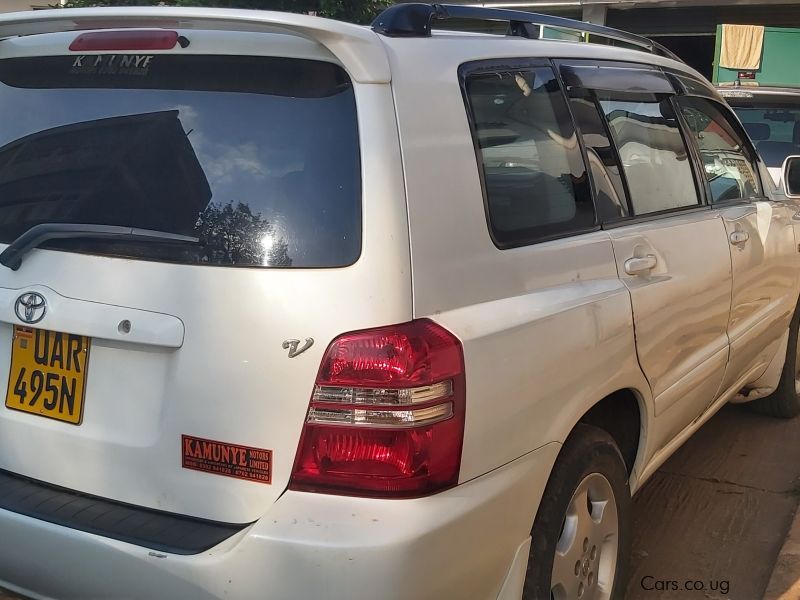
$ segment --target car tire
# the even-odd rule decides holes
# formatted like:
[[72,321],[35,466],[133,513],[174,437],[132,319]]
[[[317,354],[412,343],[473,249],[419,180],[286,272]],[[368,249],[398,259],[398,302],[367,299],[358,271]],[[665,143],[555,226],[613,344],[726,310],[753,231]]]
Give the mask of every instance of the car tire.
[[786,356],[779,384],[772,394],[764,398],[758,399],[748,403],[749,407],[756,412],[772,417],[788,419],[797,416],[800,412],[800,345],[797,340],[800,335],[800,306],[796,309],[790,325]]
[[599,428],[579,424],[563,446],[547,485],[533,525],[531,548],[524,585],[523,600],[576,600],[587,597],[614,600],[623,598],[627,581],[627,570],[630,554],[631,498],[627,472],[621,452],[609,434]]

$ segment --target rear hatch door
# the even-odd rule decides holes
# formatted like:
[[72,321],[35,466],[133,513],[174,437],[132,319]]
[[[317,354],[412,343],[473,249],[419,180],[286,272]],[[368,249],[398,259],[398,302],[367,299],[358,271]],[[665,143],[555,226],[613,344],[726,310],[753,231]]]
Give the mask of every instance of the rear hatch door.
[[4,40],[0,53],[0,243],[9,244],[39,224],[83,224],[136,228],[183,236],[189,240],[106,239],[95,236],[46,239],[24,255],[18,270],[0,266],[0,381],[8,377],[8,390],[0,402],[0,469],[71,489],[134,505],[238,524],[256,520],[286,487],[319,362],[329,340],[346,330],[410,319],[408,278],[371,293],[363,284],[375,267],[362,257],[362,164],[354,87],[345,71],[321,45],[284,35],[226,34],[226,47],[260,48],[274,56],[218,55],[207,49],[219,46],[220,32],[184,31],[174,49],[159,51],[67,51],[78,34],[41,34],[41,51],[31,39]]

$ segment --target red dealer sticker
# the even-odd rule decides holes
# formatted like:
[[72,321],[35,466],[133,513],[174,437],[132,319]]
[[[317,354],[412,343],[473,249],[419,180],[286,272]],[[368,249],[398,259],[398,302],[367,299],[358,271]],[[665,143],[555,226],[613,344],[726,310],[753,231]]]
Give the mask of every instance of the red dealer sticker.
[[225,476],[271,484],[272,466],[272,450],[251,447],[182,435],[182,464],[183,468],[207,472]]

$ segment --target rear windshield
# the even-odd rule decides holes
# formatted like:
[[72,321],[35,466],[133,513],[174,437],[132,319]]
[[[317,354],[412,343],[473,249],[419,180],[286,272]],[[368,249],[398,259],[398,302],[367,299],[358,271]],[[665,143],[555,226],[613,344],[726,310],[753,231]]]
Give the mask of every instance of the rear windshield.
[[87,239],[48,241],[45,247],[89,253],[192,264],[256,267],[333,267],[353,264],[360,254],[361,212],[360,163],[354,94],[350,80],[340,66],[318,61],[269,57],[108,55],[0,59],[0,241],[8,244],[34,225],[45,223],[82,223],[136,227],[196,237],[197,243],[114,242]]
[[739,117],[765,163],[770,167],[781,167],[787,156],[800,154],[800,93],[796,98],[782,96],[779,100],[752,98],[726,98]]

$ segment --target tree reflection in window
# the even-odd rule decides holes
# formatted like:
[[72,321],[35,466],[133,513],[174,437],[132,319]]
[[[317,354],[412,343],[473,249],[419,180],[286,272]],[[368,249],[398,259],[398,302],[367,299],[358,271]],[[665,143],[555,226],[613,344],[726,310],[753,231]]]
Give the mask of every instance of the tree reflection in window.
[[254,214],[248,205],[241,203],[235,205],[231,202],[225,205],[209,204],[199,216],[195,228],[195,233],[205,248],[200,261],[221,264],[232,264],[276,266],[291,266],[292,261],[288,254],[288,245],[284,238],[276,238],[276,233],[272,225],[259,214]]

